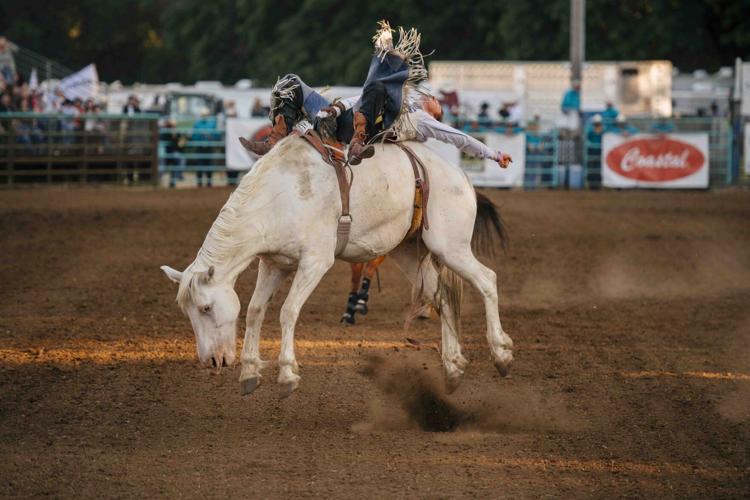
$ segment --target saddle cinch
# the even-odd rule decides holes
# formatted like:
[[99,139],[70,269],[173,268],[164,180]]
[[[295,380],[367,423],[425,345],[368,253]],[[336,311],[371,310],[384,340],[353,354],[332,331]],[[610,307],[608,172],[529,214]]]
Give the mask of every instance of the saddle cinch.
[[[347,175],[346,170],[351,168],[345,158],[343,144],[334,141],[324,140],[315,130],[309,130],[299,135],[319,152],[324,161],[333,167],[337,177],[342,206],[342,213],[338,222],[335,256],[341,255],[348,242],[352,223],[352,218],[349,211],[350,205],[350,191],[353,180],[353,170],[350,181]],[[426,211],[429,195],[429,181],[427,171],[424,165],[411,148],[400,142],[388,141],[402,149],[409,159],[412,166],[415,179],[414,211],[410,228],[407,237],[412,235],[421,228],[425,230],[430,229]]]

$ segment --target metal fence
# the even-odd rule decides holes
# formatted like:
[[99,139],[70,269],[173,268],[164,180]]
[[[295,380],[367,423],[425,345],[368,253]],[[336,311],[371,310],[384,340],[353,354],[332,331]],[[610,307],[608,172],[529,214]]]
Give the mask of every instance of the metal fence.
[[[75,117],[59,114],[0,114],[0,185],[35,182],[158,182],[161,177],[173,187],[189,172],[198,185],[212,185],[218,172],[230,184],[237,183],[239,172],[226,169],[224,130],[206,128],[158,128],[156,115],[86,115]],[[571,163],[571,158],[580,158],[583,168],[583,181],[587,188],[598,188],[601,183],[601,145],[587,140],[585,133],[582,141],[560,139],[557,129],[542,133],[526,133],[525,189],[558,188],[566,185],[566,166]],[[736,180],[732,170],[733,134],[729,121],[717,118],[685,118],[669,122],[675,132],[705,132],[709,134],[710,171],[710,187],[721,187],[733,184]],[[653,119],[635,119],[628,122],[640,132],[650,132],[664,121]]]
[[62,114],[18,113],[2,113],[0,117],[0,185],[10,185],[22,183],[115,182],[141,183],[146,182],[156,182],[158,178],[157,116],[147,114],[132,116],[97,114],[75,116]]
[[217,129],[191,128],[160,128],[159,133],[159,172],[169,176],[168,182],[171,187],[175,186],[177,182],[182,181],[184,173],[191,172],[195,174],[197,185],[212,186],[214,174],[218,172],[226,172],[228,184],[236,184],[238,176],[238,172],[227,169],[225,159],[225,131]]
[[[666,131],[677,133],[703,132],[708,134],[709,140],[709,187],[723,187],[731,185],[736,181],[732,167],[733,143],[733,132],[730,122],[725,118],[701,117],[664,120],[666,119],[646,118],[628,120],[628,124],[641,133],[662,133]],[[591,141],[584,132],[583,149],[583,156],[584,178],[586,186],[590,188],[597,188],[601,186],[601,142]]]

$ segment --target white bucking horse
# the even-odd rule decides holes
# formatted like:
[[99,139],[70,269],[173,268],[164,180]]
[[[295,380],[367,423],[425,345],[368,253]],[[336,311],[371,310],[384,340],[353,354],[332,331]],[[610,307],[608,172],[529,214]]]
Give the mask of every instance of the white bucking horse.
[[[276,145],[242,180],[219,213],[194,261],[182,273],[166,265],[161,268],[171,280],[179,284],[177,302],[193,326],[200,363],[218,368],[235,363],[236,351],[236,326],[241,306],[234,288],[236,280],[255,258],[259,259],[257,283],[246,313],[246,328],[241,357],[241,394],[250,394],[258,387],[265,362],[260,358],[260,330],[268,303],[284,279],[294,273],[294,278],[280,313],[281,337],[278,380],[283,398],[297,389],[300,378],[294,347],[294,329],[300,310],[327,271],[334,265],[338,220],[343,210],[335,172],[305,140],[293,134]],[[429,203],[426,208],[430,227],[408,238],[414,209],[415,185],[411,162],[401,149],[392,144],[377,144],[375,156],[354,167],[350,211],[352,218],[350,238],[339,258],[352,262],[363,262],[388,253],[426,300],[440,313],[442,325],[442,359],[448,392],[458,387],[467,363],[459,344],[461,278],[470,281],[484,300],[488,344],[499,374],[506,375],[513,358],[511,338],[503,331],[499,317],[496,273],[475,259],[471,242],[505,234],[502,223],[493,205],[485,200],[477,218],[477,194],[463,172],[420,143],[408,143],[424,164],[430,180]]]

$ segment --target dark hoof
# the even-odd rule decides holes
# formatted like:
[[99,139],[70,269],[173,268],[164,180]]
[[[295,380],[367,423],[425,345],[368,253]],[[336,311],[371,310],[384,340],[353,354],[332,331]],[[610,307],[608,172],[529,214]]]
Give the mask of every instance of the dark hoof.
[[497,370],[501,377],[507,377],[509,373],[509,365],[507,364],[499,363],[495,363],[495,366]]
[[355,318],[353,314],[348,313],[344,313],[341,318],[340,322],[345,325],[354,325],[355,323]]
[[251,377],[253,378],[246,379],[240,382],[241,388],[241,395],[244,396],[252,394],[257,388],[259,386],[261,381],[260,377]]
[[279,395],[279,399],[285,399],[292,395],[292,394],[297,388],[298,384],[296,383],[289,383],[281,386]]

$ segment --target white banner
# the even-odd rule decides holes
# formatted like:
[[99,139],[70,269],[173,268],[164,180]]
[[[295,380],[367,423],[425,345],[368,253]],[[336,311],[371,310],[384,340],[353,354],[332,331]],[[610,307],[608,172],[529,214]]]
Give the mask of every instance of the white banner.
[[744,173],[750,177],[750,122],[744,124]]
[[489,159],[482,160],[473,158],[466,155],[461,155],[461,166],[467,174],[474,186],[487,187],[522,187],[524,179],[525,155],[526,141],[525,134],[519,133],[511,135],[494,133],[483,133],[481,134],[472,134],[472,136],[485,143],[488,147],[511,155],[513,161],[507,169],[502,169],[497,162]]
[[263,140],[270,134],[271,128],[271,121],[267,118],[251,118],[247,119],[231,118],[226,120],[225,141],[225,155],[227,168],[234,170],[249,170],[258,158],[253,154],[245,150],[239,141],[239,137],[251,138],[251,140]]
[[79,71],[61,80],[58,87],[66,99],[73,100],[78,98],[83,100],[90,99],[96,99],[99,91],[99,79],[95,64],[90,64]]
[[742,88],[741,93],[741,97],[742,101],[741,106],[741,115],[746,116],[750,116],[750,63],[742,63],[741,86]]
[[607,187],[624,188],[656,188],[695,189],[707,188],[709,184],[709,139],[706,133],[675,134],[659,135],[637,134],[626,137],[619,134],[605,133],[603,137],[601,165],[603,185]]

